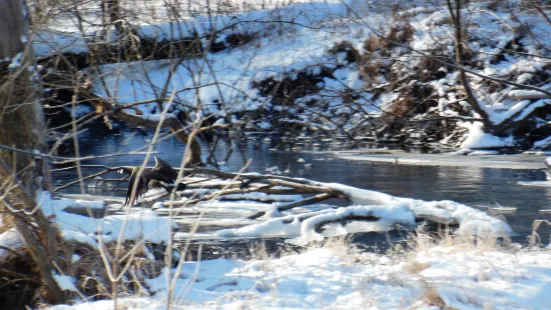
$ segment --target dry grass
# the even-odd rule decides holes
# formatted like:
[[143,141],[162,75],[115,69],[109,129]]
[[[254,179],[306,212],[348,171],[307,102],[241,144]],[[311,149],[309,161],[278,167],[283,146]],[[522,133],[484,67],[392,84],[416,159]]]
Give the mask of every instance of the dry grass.
[[423,263],[416,261],[410,261],[412,262],[407,262],[403,267],[402,269],[406,272],[412,274],[418,274],[424,270],[430,267],[430,265],[425,263]]
[[546,220],[535,220],[532,225],[532,233],[529,238],[529,244],[533,246],[536,245],[536,246],[541,244],[541,238],[538,232],[537,232],[539,228],[540,228],[545,224],[551,227],[551,222]]
[[422,299],[425,303],[431,306],[435,306],[440,308],[442,310],[450,310],[457,309],[452,307],[447,306],[443,300],[440,296],[436,288],[431,286],[427,286],[424,292]]
[[385,33],[385,38],[381,38],[380,36],[372,35],[366,40],[364,42],[364,48],[366,53],[362,55],[355,55],[355,57],[358,61],[360,73],[364,81],[369,84],[377,80],[378,77],[382,76],[391,81],[393,80],[389,75],[391,71],[389,65],[383,61],[392,55],[392,49],[397,46],[391,42],[396,42],[402,44],[406,44],[413,38],[414,30],[411,26],[409,19],[401,15],[395,14],[392,19],[392,25],[388,31],[380,28],[380,33]]

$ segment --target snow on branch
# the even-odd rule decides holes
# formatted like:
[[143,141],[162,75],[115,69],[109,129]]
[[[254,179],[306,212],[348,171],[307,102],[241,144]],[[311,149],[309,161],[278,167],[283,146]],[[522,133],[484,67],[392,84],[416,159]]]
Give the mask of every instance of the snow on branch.
[[539,91],[531,90],[513,90],[508,93],[508,96],[516,100],[523,100],[542,99],[551,98],[550,96],[546,94]]
[[[186,195],[193,194],[192,200],[184,196],[179,200],[158,202],[157,206],[172,206],[176,212],[186,212],[184,208],[193,207],[197,210],[212,210],[217,200],[224,200],[226,195],[230,200],[240,200],[246,205],[246,200],[261,200],[273,202],[257,205],[260,209],[250,209],[251,214],[243,217],[244,223],[254,223],[243,227],[219,230],[214,234],[220,238],[284,237],[297,244],[304,244],[327,237],[357,232],[394,230],[399,227],[410,229],[424,221],[446,225],[458,226],[456,233],[460,234],[504,237],[512,235],[513,231],[505,222],[484,212],[453,201],[427,201],[396,197],[379,192],[352,187],[337,183],[323,183],[305,179],[251,173],[243,174],[224,172],[202,168],[187,168],[185,173],[203,177],[210,175],[220,179],[211,179],[208,191],[200,188],[187,189]],[[58,224],[64,232],[64,237],[90,243],[86,238],[89,234],[97,232],[99,226],[105,239],[118,234],[121,228],[122,218],[116,215],[107,216],[95,224],[90,224],[90,218],[63,212],[67,205],[86,204],[69,200],[42,203],[45,214],[55,214],[58,218]],[[152,242],[161,242],[169,237],[168,223],[152,211],[146,210],[129,215],[129,223],[124,234],[127,239],[144,238]],[[339,207],[333,204],[319,205],[324,201],[335,198],[350,201],[350,206]],[[244,182],[238,187],[217,189],[212,187],[216,182],[232,186],[240,178]],[[272,195],[271,190],[279,190],[291,191],[284,195]],[[154,200],[142,200],[142,203],[151,204]],[[51,203],[55,206],[54,210],[47,209]],[[228,178],[234,181],[228,183]]]
[[167,113],[165,114],[148,114],[134,115],[137,117],[141,118],[146,121],[159,122],[164,121],[168,119],[176,119],[176,116],[172,115],[174,114]]
[[[250,193],[269,189],[273,186],[282,186],[296,190],[296,194],[315,194],[309,197],[285,204],[273,204],[271,207],[248,216],[249,220],[268,219],[262,222],[239,228],[225,229],[217,232],[218,237],[227,238],[258,237],[277,237],[292,238],[291,242],[302,244],[328,236],[351,233],[358,231],[386,231],[395,229],[395,225],[414,226],[420,221],[428,221],[448,225],[458,225],[457,233],[472,235],[489,235],[501,237],[512,235],[512,229],[504,222],[484,212],[453,201],[428,201],[396,197],[379,192],[361,189],[336,183],[324,183],[303,179],[255,174],[243,174],[239,176],[243,179],[252,178],[255,182],[252,188],[224,190],[222,194]],[[299,207],[315,205],[330,198],[338,198],[350,201],[352,206],[304,212],[285,216],[281,213]],[[221,199],[222,195],[211,194],[192,200],[185,200],[163,203],[187,207],[200,202],[208,207],[208,199]],[[191,173],[211,174],[235,179],[236,174],[199,168],[185,170]]]

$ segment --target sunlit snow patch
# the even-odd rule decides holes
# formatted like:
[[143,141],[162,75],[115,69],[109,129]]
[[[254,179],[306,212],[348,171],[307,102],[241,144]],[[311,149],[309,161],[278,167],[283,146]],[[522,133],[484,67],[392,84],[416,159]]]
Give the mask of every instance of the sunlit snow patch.
[[517,184],[524,186],[545,187],[551,187],[551,182],[549,181],[518,181]]
[[467,139],[465,139],[461,145],[461,148],[467,148],[471,149],[482,148],[491,148],[513,146],[513,137],[501,138],[491,134],[483,131],[482,123],[476,122],[471,125]]
[[17,229],[12,228],[0,234],[0,246],[2,247],[0,250],[0,261],[2,261],[10,252],[6,249],[17,250],[23,247],[24,243],[21,235]]
[[112,215],[99,219],[68,213],[62,210],[68,207],[78,205],[93,208],[98,207],[100,203],[80,200],[64,199],[52,199],[50,193],[46,192],[42,192],[37,200],[45,216],[49,217],[53,217],[55,222],[61,230],[61,235],[68,240],[74,240],[92,245],[96,245],[96,236],[101,236],[105,242],[112,241],[116,241],[120,236],[122,240],[143,240],[155,243],[167,242],[175,225],[171,226],[168,218],[157,216],[155,212],[150,210],[144,210],[123,215]]
[[[392,256],[370,253],[353,253],[344,247],[326,248],[309,250],[302,253],[275,258],[249,261],[221,259],[184,263],[181,276],[176,279],[172,309],[396,309],[436,309],[425,296],[431,295],[442,302],[444,306],[456,309],[547,309],[551,301],[549,292],[551,280],[551,251],[537,250],[511,252],[460,245],[456,246],[435,246],[413,252],[409,255]],[[152,297],[118,298],[119,307],[131,309],[166,309],[167,291],[167,273],[163,272],[158,277],[147,280],[147,284],[156,294]],[[47,310],[112,309],[113,301],[96,301],[70,306],[65,305],[53,306]]]

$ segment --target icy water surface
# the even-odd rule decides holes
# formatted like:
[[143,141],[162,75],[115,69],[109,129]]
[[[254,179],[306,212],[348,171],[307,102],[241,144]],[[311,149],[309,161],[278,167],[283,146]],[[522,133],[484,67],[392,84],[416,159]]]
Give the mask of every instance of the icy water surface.
[[[219,161],[223,160],[229,148],[233,145],[234,150],[226,166],[231,171],[239,171],[246,159],[253,159],[248,172],[271,173],[278,169],[269,168],[277,166],[282,173],[286,170],[291,170],[289,176],[303,177],[322,182],[336,182],[361,188],[380,191],[392,195],[427,200],[452,200],[475,207],[484,208],[501,206],[518,208],[516,212],[504,215],[511,226],[519,235],[514,241],[524,242],[532,230],[532,224],[535,219],[551,219],[551,215],[538,212],[538,210],[551,208],[551,183],[547,186],[527,186],[518,184],[533,184],[537,181],[545,181],[544,170],[520,170],[471,167],[400,165],[386,163],[339,159],[327,154],[316,154],[294,151],[272,151],[269,141],[259,137],[252,139],[241,139],[241,143],[223,141],[219,141],[217,156]],[[134,150],[147,144],[152,136],[134,136],[127,133],[114,136],[97,137],[81,144],[81,155],[93,155],[109,154]],[[175,139],[170,138],[158,144],[155,148],[157,155],[177,166],[180,162],[185,147]],[[113,157],[87,162],[87,164],[101,164],[110,166],[142,164],[143,155]],[[74,172],[61,172],[54,175],[55,179],[61,184],[76,177]],[[111,195],[123,195],[122,191],[106,192],[101,189],[88,189],[90,194]],[[538,231],[544,240],[548,240],[550,230],[546,227]],[[305,144],[308,150],[324,148],[311,142]],[[65,190],[66,194],[79,192],[78,185]],[[85,174],[93,171],[84,169]]]

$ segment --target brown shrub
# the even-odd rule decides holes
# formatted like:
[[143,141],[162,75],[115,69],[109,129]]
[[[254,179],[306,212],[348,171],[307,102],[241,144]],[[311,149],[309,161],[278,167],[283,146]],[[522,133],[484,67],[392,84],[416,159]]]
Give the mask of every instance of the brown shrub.
[[328,50],[328,53],[334,55],[344,52],[346,55],[345,60],[349,62],[349,63],[358,62],[361,58],[361,54],[353,47],[351,43],[347,41],[344,41],[337,44]]

